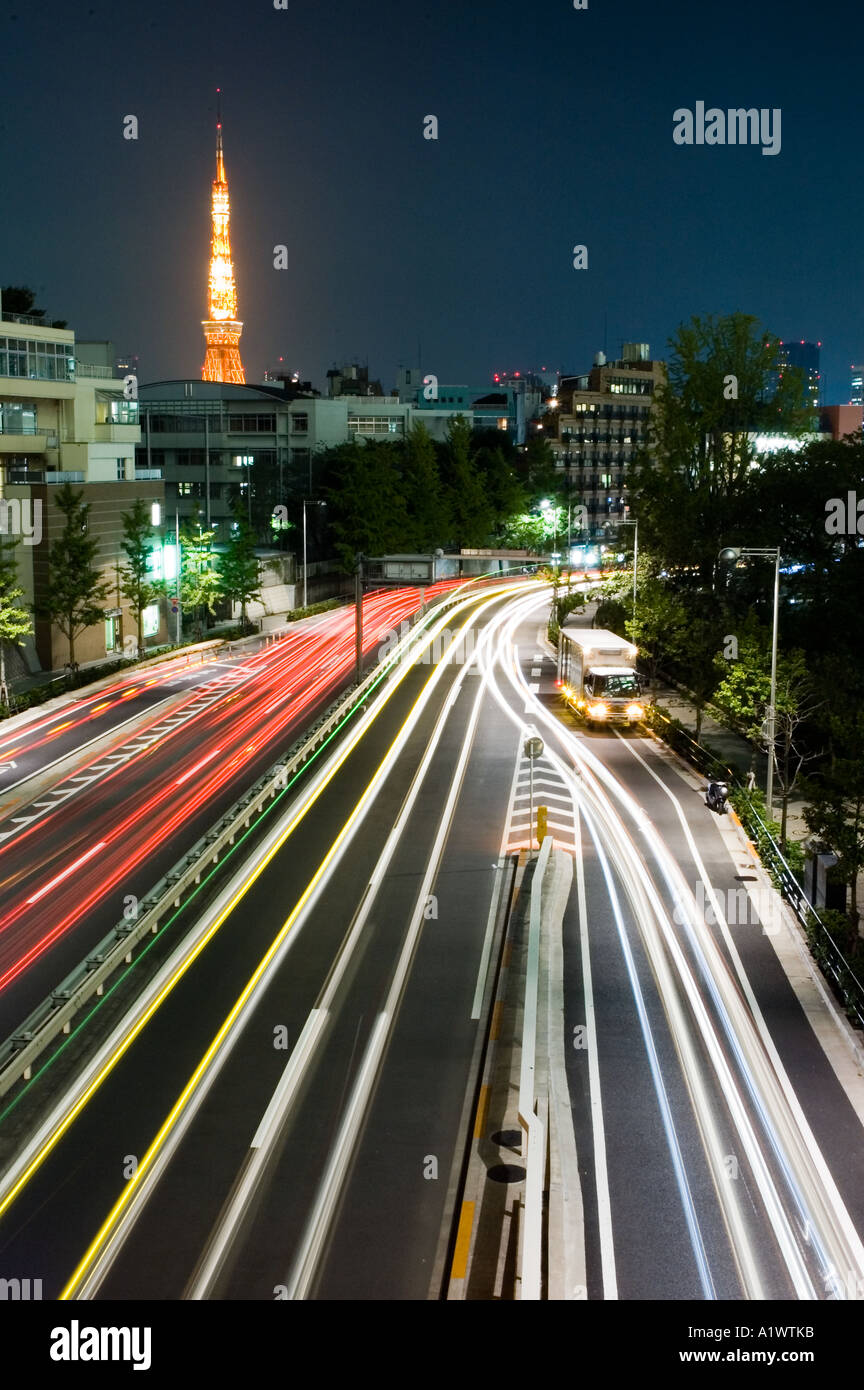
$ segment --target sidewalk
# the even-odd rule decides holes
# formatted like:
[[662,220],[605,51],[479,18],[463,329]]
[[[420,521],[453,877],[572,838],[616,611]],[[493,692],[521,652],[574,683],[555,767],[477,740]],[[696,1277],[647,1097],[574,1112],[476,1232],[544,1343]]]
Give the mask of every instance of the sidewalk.
[[[744,780],[750,767],[753,754],[752,745],[744,738],[719,722],[704,710],[699,742],[714,752]],[[669,713],[670,717],[679,721],[695,740],[696,708],[685,694],[661,680],[656,687],[651,687],[654,703]],[[787,816],[787,833],[790,840],[798,842],[808,839],[810,834],[803,816],[804,798],[794,792],[789,801]],[[756,787],[764,792],[767,772],[767,755],[760,751],[756,755],[753,765],[756,777]],[[780,807],[777,784],[775,777],[774,814],[779,821]]]

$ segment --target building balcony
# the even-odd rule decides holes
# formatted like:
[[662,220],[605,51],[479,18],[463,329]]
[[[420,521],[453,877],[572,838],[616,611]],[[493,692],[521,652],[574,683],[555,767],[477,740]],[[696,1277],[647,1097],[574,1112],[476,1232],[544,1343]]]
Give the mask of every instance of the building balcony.
[[113,422],[99,423],[94,425],[94,442],[101,443],[112,443],[135,444],[140,443],[141,433],[139,424],[120,424]]
[[163,472],[162,468],[140,468],[136,467],[134,479],[137,482],[162,480],[163,476]]
[[0,427],[0,453],[7,454],[19,453],[24,454],[44,454],[47,449],[58,449],[58,432],[36,428],[6,432]]
[[114,368],[98,364],[90,364],[76,359],[76,375],[78,380],[84,379],[117,380],[118,389],[122,389],[122,378],[117,377]]

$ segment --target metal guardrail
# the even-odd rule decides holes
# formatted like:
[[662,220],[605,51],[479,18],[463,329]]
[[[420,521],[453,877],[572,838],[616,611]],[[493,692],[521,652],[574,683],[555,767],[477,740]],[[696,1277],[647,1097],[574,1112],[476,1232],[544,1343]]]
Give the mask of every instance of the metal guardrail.
[[671,747],[683,756],[702,773],[707,776],[721,777],[731,785],[737,778],[736,772],[693,738],[671,718],[665,715],[652,703],[647,709],[645,722]]
[[[119,922],[5,1042],[0,1045],[0,1098],[20,1080],[29,1080],[33,1063],[60,1033],[69,1033],[72,1018],[93,995],[102,995],[106,981],[124,963],[131,963],[134,947],[148,935],[156,934],[166,913],[181,908],[186,891],[199,885],[203,874],[218,861],[222,851],[234,845],[237,835],[277,796],[349,713],[356,709],[389,667],[399,663],[400,642],[382,667],[377,665],[359,685],[331,705],[291,751],[258,780],[172,868],[140,902],[134,919]],[[434,610],[436,616],[462,600],[462,594],[444,595]],[[416,623],[402,641],[407,645],[416,637],[423,614],[418,612]]]
[[[76,667],[74,672],[67,665],[63,673],[27,690],[10,692],[10,707],[12,716],[35,709],[55,698],[66,693],[86,697],[87,686],[96,686],[101,679],[111,679],[125,671],[132,677],[139,672],[145,674],[151,665],[184,660],[187,666],[192,664],[193,659],[200,657],[201,664],[211,658],[215,658],[230,645],[225,639],[216,639],[198,644],[166,650],[161,653],[150,653],[139,660],[134,657],[128,658],[121,652],[113,661],[97,662],[97,666],[111,665],[116,668],[102,677],[96,677],[93,681],[83,680],[79,683],[77,677],[87,672],[88,668]],[[26,696],[35,690],[45,694],[41,702],[27,703]]]
[[0,423],[0,435],[53,438],[57,439],[57,428],[43,427],[23,423],[17,426],[8,426]]
[[518,1111],[519,1122],[525,1132],[525,1166],[524,1219],[519,1272],[522,1300],[540,1301],[542,1294],[543,1201],[548,1145],[548,1101],[545,1095],[538,1098],[535,1078],[540,960],[540,939],[543,880],[553,845],[552,836],[546,835],[535,868],[531,889]]
[[864,1029],[864,985],[809,899],[766,824],[750,801],[737,773],[652,706],[646,723],[666,742],[706,776],[721,777],[731,786],[735,785],[746,799],[747,808],[742,817],[742,823],[754,841],[761,860],[765,863],[782,898],[787,902],[805,933],[813,959],[833,985],[848,1017],[860,1028]]
[[805,932],[813,959],[832,982],[848,1016],[858,1027],[864,1029],[864,985],[803,889],[766,824],[749,800],[741,822],[754,840],[760,857],[766,864],[781,895],[788,904]]
[[89,363],[76,358],[76,369],[79,377],[94,379],[116,379],[119,385],[122,379],[116,376],[114,368],[101,364]]

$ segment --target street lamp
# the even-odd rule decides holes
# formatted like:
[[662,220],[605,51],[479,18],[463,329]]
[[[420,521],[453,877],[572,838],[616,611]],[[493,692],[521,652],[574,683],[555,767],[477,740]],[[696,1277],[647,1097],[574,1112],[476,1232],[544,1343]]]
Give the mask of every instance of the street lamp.
[[307,583],[307,539],[306,508],[308,504],[324,507],[327,505],[324,501],[316,499],[303,499],[302,504],[303,558],[303,609],[307,607],[308,594]]
[[720,551],[718,558],[722,563],[734,563],[743,557],[773,558],[775,563],[770,696],[767,717],[768,765],[766,783],[766,809],[769,820],[773,814],[773,781],[775,754],[775,742],[776,672],[777,664],[779,595],[780,547],[757,548],[739,547],[727,547]]

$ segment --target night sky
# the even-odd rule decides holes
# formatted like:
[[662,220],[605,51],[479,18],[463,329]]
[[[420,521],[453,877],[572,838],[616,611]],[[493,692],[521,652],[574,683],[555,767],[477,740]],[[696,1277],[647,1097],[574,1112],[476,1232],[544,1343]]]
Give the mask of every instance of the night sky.
[[[849,400],[849,363],[863,360],[861,109],[862,11],[847,0],[729,3],[594,0],[581,12],[568,0],[515,0],[428,4],[289,1],[285,12],[262,0],[106,5],[2,0],[0,283],[31,284],[49,315],[67,319],[79,338],[108,338],[141,358],[141,381],[201,375],[215,141],[215,87],[220,84],[243,358],[248,383],[279,362],[324,390],[328,365],[358,358],[390,389],[399,363],[434,371],[442,382],[484,383],[496,369],[587,371],[598,348],[617,357],[622,340],[648,341],[658,357],[678,323],[694,314],[751,312],[781,338],[822,340],[828,403]],[[681,147],[672,142],[673,110],[710,106],[782,109],[782,147],[775,157],[754,146]],[[587,244],[589,270],[574,271],[572,247]],[[289,269],[273,270],[273,246],[288,245]],[[438,142],[422,138],[426,114],[439,117]],[[139,140],[123,140],[123,116],[139,119]]]

